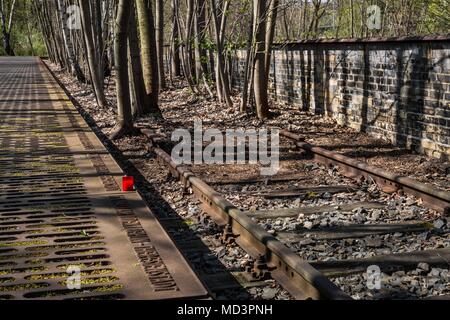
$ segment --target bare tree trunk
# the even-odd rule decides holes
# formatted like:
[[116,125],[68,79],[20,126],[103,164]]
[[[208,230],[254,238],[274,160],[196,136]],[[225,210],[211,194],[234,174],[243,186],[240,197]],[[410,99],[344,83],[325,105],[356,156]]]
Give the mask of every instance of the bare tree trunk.
[[[223,95],[227,106],[231,108],[233,105],[230,95],[228,79],[224,73],[223,43],[222,42],[223,37],[221,33],[221,27],[219,24],[216,5],[214,0],[209,0],[215,33],[215,37],[217,48],[216,58],[217,62],[218,77],[215,81],[222,84],[222,88],[218,84],[217,90],[219,96]],[[227,0],[226,1],[223,8],[227,8]],[[222,14],[225,15],[226,11]]]
[[117,99],[118,111],[117,127],[111,135],[111,139],[119,139],[125,135],[132,133],[133,129],[133,124],[131,108],[128,71],[128,59],[123,57],[128,57],[128,37],[130,13],[130,6],[128,0],[119,0],[116,22],[116,33],[114,46],[115,50],[116,80]]
[[44,41],[47,51],[47,53],[51,61],[55,63],[56,61],[56,57],[52,49],[51,40],[50,41],[51,36],[50,36],[48,28],[45,23],[43,16],[43,10],[41,10],[41,7],[39,7],[36,1],[31,2],[33,3],[34,13],[37,15],[39,24],[41,30],[43,35]]
[[350,0],[351,12],[351,37],[354,38],[355,36],[354,19],[354,1],[352,0]]
[[206,52],[204,48],[205,32],[206,25],[205,16],[206,9],[205,4],[205,0],[196,0],[195,20],[194,24],[195,30],[195,61],[196,77],[199,81],[204,77],[204,73],[207,71],[207,67],[206,60],[207,62]]
[[303,7],[303,12],[302,27],[303,33],[306,38],[309,36],[306,33],[306,29],[308,14],[308,6],[309,2],[306,0],[305,1],[305,3]]
[[196,85],[198,83],[198,79],[194,79],[195,78],[194,74],[195,69],[193,66],[193,60],[194,62],[193,55],[192,44],[194,25],[194,0],[187,0],[187,5],[185,35],[185,41],[184,48],[186,57],[184,63],[186,65],[185,69],[189,72],[189,78],[193,79]]
[[68,69],[69,64],[68,57],[65,50],[61,27],[62,23],[61,19],[58,13],[57,2],[53,1],[54,2],[50,2],[50,6],[51,22],[53,25],[53,29],[55,30],[56,46],[57,49],[60,53],[60,55],[62,59],[62,68],[66,68]]
[[230,5],[230,0],[226,0],[224,1],[219,1],[219,3],[223,2],[222,9],[220,13],[220,31],[219,35],[220,35],[221,50],[220,52],[223,58],[224,63],[223,64],[223,68],[222,74],[219,74],[220,81],[220,85],[224,99],[227,100],[226,96],[230,96],[230,89],[229,84],[230,82],[228,77],[224,83],[222,78],[227,76],[227,58],[228,52],[224,49],[225,43],[225,38],[226,28],[228,16],[228,12]]
[[337,12],[338,16],[337,23],[335,25],[336,30],[335,33],[335,37],[336,39],[339,38],[340,29],[341,25],[342,14],[341,9],[341,5],[342,5],[341,1],[338,1],[337,6]]
[[96,53],[98,64],[98,73],[100,77],[100,81],[103,83],[106,76],[110,76],[110,72],[105,53],[105,47],[103,39],[103,29],[102,8],[102,4],[103,0],[93,0],[95,1],[93,5],[95,15],[95,22],[93,26],[94,33],[96,46]]
[[42,11],[42,17],[45,22],[45,25],[48,31],[49,36],[49,40],[51,44],[51,48],[55,58],[55,63],[58,63],[61,69],[64,68],[64,62],[60,52],[58,48],[58,42],[57,38],[53,24],[52,14],[54,10],[53,10],[52,6],[53,2],[42,2],[40,8]]
[[108,44],[109,42],[107,53],[108,60],[110,64],[110,68],[114,68],[114,46],[110,44],[113,40],[113,36],[115,33],[115,29],[114,31],[115,26],[114,21],[115,21],[116,9],[115,11],[116,0],[110,0],[112,3],[109,10],[110,10],[109,19],[109,28],[108,35],[109,33]]
[[90,10],[89,2],[85,0],[79,0],[80,9],[83,28],[84,38],[85,38],[87,58],[91,75],[91,79],[92,83],[95,93],[98,105],[101,107],[105,107],[107,103],[104,93],[103,82],[101,81],[102,77],[98,74],[98,62],[96,58],[96,49],[94,45],[94,41],[92,31],[92,18]]
[[71,71],[72,75],[76,76],[78,81],[83,82],[86,80],[79,65],[74,51],[73,44],[71,40],[70,35],[66,21],[67,8],[64,0],[58,0],[57,5],[58,3],[58,8],[60,16],[61,28],[63,36],[64,44],[68,58],[69,62],[69,67]]
[[164,46],[163,48],[164,42],[164,0],[156,0],[156,31],[157,53],[158,63],[159,85],[159,89],[162,90],[166,89],[165,73],[164,66]]
[[279,4],[279,0],[269,0],[270,2],[269,11],[267,15],[266,40],[265,38],[265,61],[266,79],[268,79],[270,70],[271,58],[271,51],[275,33],[277,16],[278,8]]
[[[287,14],[286,10],[287,9],[283,10],[283,24],[285,35],[285,39],[286,41],[290,41],[291,39],[291,35],[290,37],[291,32],[290,31],[290,27],[287,20]],[[301,6],[301,3],[300,4]]]
[[140,53],[138,33],[136,17],[135,6],[133,5],[131,9],[129,37],[130,64],[131,66],[131,75],[132,77],[130,82],[133,84],[135,108],[135,114],[139,115],[143,115],[143,105],[146,98],[146,94],[143,75],[142,67],[142,63],[140,57]]
[[249,26],[246,55],[245,70],[243,82],[243,90],[241,103],[240,110],[244,114],[247,110],[248,106],[248,102],[249,84],[251,71],[250,70],[253,66],[253,51],[252,49],[254,45],[253,36],[254,11],[251,15],[251,20]]
[[[188,83],[189,87],[192,91],[192,92],[197,93],[198,91],[193,79],[192,78],[192,72],[190,59],[191,55],[191,46],[188,40],[183,38],[183,33],[181,27],[181,22],[179,12],[178,10],[175,10],[178,28],[178,34],[180,38],[180,42],[185,44],[181,49],[182,63],[183,72],[184,76]],[[186,27],[185,35],[190,39],[190,30]]]
[[139,28],[141,47],[142,66],[143,68],[144,82],[146,90],[146,98],[144,108],[144,113],[152,113],[160,118],[162,115],[158,106],[159,94],[159,80],[157,56],[155,32],[152,8],[148,0],[136,0],[136,4]]
[[27,36],[27,40],[28,40],[32,56],[35,56],[35,52],[32,39],[32,35],[30,25],[30,18],[29,14],[32,10],[31,3],[28,8],[28,4],[26,2],[25,7],[26,5],[25,11],[26,9],[26,16],[27,22],[26,20]]
[[172,0],[173,19],[172,40],[171,46],[172,46],[171,50],[172,54],[172,59],[171,63],[172,73],[177,77],[181,76],[181,66],[180,55],[179,42],[180,44],[179,35],[179,28],[177,16],[178,16],[178,0]]
[[265,67],[265,43],[266,23],[266,19],[265,15],[266,11],[266,0],[254,0],[255,19],[254,24],[254,32],[256,40],[256,49],[254,69],[255,69],[254,80],[254,90],[257,113],[259,119],[266,119],[269,113],[266,72]]
[[0,15],[2,27],[3,41],[3,46],[5,51],[7,55],[12,56],[16,55],[11,45],[11,36],[12,26],[16,8],[17,1],[13,0],[10,9],[8,23],[6,17],[6,13],[4,12],[4,8],[0,8]]

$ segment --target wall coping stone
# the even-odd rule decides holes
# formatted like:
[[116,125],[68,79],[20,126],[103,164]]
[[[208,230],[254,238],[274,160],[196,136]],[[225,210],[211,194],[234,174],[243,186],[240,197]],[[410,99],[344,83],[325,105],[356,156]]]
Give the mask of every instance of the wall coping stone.
[[309,44],[355,44],[378,43],[399,43],[422,42],[450,42],[450,34],[446,35],[438,36],[422,36],[400,37],[382,37],[366,38],[362,38],[324,39],[311,39],[291,42],[279,43],[274,44],[273,47],[275,49],[282,49],[288,47],[294,47]]

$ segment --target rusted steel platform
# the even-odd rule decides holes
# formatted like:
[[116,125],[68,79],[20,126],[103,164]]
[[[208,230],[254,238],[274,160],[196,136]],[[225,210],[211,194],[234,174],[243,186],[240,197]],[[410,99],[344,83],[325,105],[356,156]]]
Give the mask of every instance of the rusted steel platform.
[[[137,192],[121,192],[121,181],[123,172],[77,111],[63,91],[40,60],[36,58],[0,58],[0,299],[160,299],[203,298],[207,296],[207,292],[197,277]],[[75,271],[81,271],[81,288],[69,289],[67,283],[77,284]]]

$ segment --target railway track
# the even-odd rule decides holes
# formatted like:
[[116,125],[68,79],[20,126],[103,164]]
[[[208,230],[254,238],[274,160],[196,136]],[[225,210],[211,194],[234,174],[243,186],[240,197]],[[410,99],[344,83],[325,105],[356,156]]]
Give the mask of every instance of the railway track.
[[[406,178],[397,176],[335,153],[307,144],[300,136],[284,131],[281,159],[290,159],[294,167],[269,179],[248,175],[248,168],[242,166],[238,174],[228,174],[224,167],[204,166],[177,166],[169,156],[170,148],[164,139],[148,130],[143,130],[161,163],[169,169],[171,175],[180,181],[186,190],[192,190],[202,207],[198,219],[204,221],[210,219],[222,230],[221,242],[226,244],[235,243],[251,257],[247,266],[247,279],[250,283],[270,278],[274,279],[296,299],[401,299],[444,298],[449,295],[450,241],[446,218],[450,207],[450,194]],[[375,278],[368,279],[369,270],[381,271]],[[380,288],[370,288],[371,280],[380,281]]]

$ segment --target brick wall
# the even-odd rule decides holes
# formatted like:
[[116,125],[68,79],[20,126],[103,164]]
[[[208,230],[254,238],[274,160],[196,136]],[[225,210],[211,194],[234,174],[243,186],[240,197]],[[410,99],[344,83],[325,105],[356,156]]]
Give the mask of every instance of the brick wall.
[[[272,97],[280,101],[296,105],[317,114],[333,117],[340,123],[376,136],[386,138],[398,146],[415,149],[434,157],[450,161],[450,38],[429,38],[413,39],[401,39],[343,40],[338,42],[328,41],[307,41],[275,48],[270,73],[270,89]],[[245,62],[245,51],[237,51],[234,59],[233,80],[235,86],[241,87]]]

